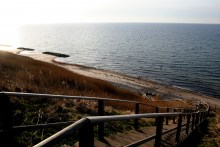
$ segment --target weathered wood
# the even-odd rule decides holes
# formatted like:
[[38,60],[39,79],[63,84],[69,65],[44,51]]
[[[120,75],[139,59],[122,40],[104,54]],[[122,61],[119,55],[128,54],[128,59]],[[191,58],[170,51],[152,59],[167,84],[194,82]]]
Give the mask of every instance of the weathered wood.
[[186,114],[185,114],[187,110],[185,109],[183,109],[183,114],[184,112],[183,119],[187,118],[186,117]]
[[[176,117],[174,115],[173,117],[173,124],[175,124],[175,121]],[[176,109],[172,110],[175,112],[176,112]]]
[[[168,125],[169,119],[168,115],[166,118],[166,125]],[[167,108],[167,113],[169,113],[169,108]]]
[[195,127],[197,127],[199,123],[199,113],[196,113],[195,123]]
[[3,94],[1,94],[0,97],[0,130],[3,130],[3,133],[0,134],[0,140],[1,138],[0,145],[1,146],[13,146],[14,140],[12,132],[12,120],[11,107],[10,98],[7,96]]
[[180,114],[178,118],[178,122],[176,136],[176,141],[179,142],[180,138],[181,129],[182,123],[182,114]]
[[195,122],[195,114],[192,114],[192,121],[191,130],[194,130]]
[[160,147],[161,145],[162,137],[163,123],[163,116],[159,116],[157,119],[156,132],[155,143],[155,147]]
[[201,112],[200,115],[200,124],[203,120],[203,112]]
[[[140,119],[135,119],[134,122],[134,127],[137,131],[139,129],[138,120]],[[136,103],[135,106],[135,114],[139,114],[139,108],[140,104],[138,103]]]
[[[102,123],[98,123],[98,136],[99,140],[103,140],[104,138],[104,122],[100,122]],[[102,100],[98,100],[98,115],[100,116],[104,116],[105,115],[104,106],[104,101]]]
[[[88,100],[98,100],[98,115],[100,116],[88,117],[84,118],[82,122],[78,122],[78,124],[74,125],[75,123],[61,131],[62,132],[57,133],[44,142],[46,144],[52,144],[57,141],[79,130],[79,146],[94,146],[94,124],[98,124],[98,131],[99,139],[103,139],[104,135],[104,122],[115,121],[119,121],[133,119],[135,123],[134,124],[135,129],[138,129],[138,119],[145,118],[156,118],[155,124],[156,126],[155,146],[157,147],[161,146],[162,133],[163,127],[163,120],[166,116],[166,124],[168,124],[168,119],[173,117],[174,124],[175,122],[175,116],[179,116],[177,129],[176,140],[179,141],[180,139],[180,134],[181,130],[182,120],[185,114],[180,113],[173,113],[169,112],[169,108],[163,107],[155,107],[155,113],[147,114],[139,114],[139,109],[141,103],[133,101],[121,100],[116,100],[104,98],[96,98],[72,96],[51,95],[39,94],[29,94],[21,93],[22,96],[26,97],[30,97],[34,96],[39,97],[58,98],[62,97],[63,98],[80,99],[82,98]],[[2,137],[1,140],[5,138],[5,141],[10,142],[13,140],[10,135],[12,124],[11,115],[10,100],[3,91],[0,94],[0,125],[1,133],[5,131],[7,134]],[[102,117],[105,114],[104,109],[104,101],[113,101],[124,102],[135,103],[135,115],[106,116]],[[206,118],[206,113],[202,112],[200,113],[192,114],[192,119],[193,117],[191,129],[193,130],[195,126],[199,125],[199,122],[201,122]],[[187,115],[186,134],[188,134],[190,120],[191,114]],[[167,113],[159,113],[159,108],[167,109]],[[17,96],[16,93],[6,93],[10,96]],[[184,111],[178,108],[174,108],[174,112],[178,110],[181,112]],[[0,146],[6,146],[1,142],[0,140]]]
[[94,126],[90,121],[89,119],[86,124],[79,130],[79,147],[94,147]]
[[187,114],[187,119],[186,132],[187,136],[189,132],[190,121],[191,115],[192,114]]
[[[158,113],[159,111],[159,107],[155,107],[155,113]],[[155,126],[157,123],[157,118],[155,118]]]
[[43,147],[55,145],[56,143],[67,137],[76,132],[86,125],[87,125],[89,120],[87,118],[83,118],[70,125],[64,128],[58,132],[54,134],[46,139],[35,145],[33,146],[36,147]]
[[208,111],[204,112],[204,119],[208,118],[207,117],[208,112],[206,112]]

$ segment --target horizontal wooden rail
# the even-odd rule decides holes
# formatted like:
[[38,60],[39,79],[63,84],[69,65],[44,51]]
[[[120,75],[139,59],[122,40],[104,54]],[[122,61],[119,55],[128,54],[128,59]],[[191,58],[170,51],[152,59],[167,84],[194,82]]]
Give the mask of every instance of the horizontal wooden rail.
[[22,93],[18,92],[20,93],[16,92],[0,92],[0,94],[3,94],[7,96],[13,96],[24,97],[39,98],[57,98],[61,99],[59,98],[68,99],[75,99],[90,100],[97,100],[112,101],[121,102],[136,103],[136,101],[123,100],[119,99],[104,98],[94,97],[79,96],[75,96],[61,95],[44,94],[32,93]]
[[72,124],[77,121],[70,121],[68,122],[63,122],[49,123],[42,124],[32,125],[17,126],[13,126],[12,129],[16,131],[21,130],[36,129],[47,128],[54,127],[67,126]]
[[[46,94],[32,93],[13,92],[0,92],[0,95],[11,96],[23,97],[40,98],[57,98],[61,99],[59,98],[66,99],[75,99],[90,100],[99,101],[97,100],[110,101],[121,102],[134,103],[138,103],[142,105],[148,106],[162,108],[160,109],[165,108],[163,109],[167,108],[174,109],[178,110],[183,109],[185,108],[175,107],[168,107],[156,106],[145,103],[135,101],[125,100],[118,99],[106,98],[94,97],[78,96],[61,95]],[[185,110],[190,110],[195,111],[195,109],[187,109]]]
[[79,120],[67,127],[63,129],[57,133],[48,138],[34,146],[35,147],[40,147],[44,146],[44,147],[53,145],[54,144],[64,138],[79,130],[87,124],[88,120],[87,118],[83,118]]
[[138,114],[125,115],[121,115],[105,116],[95,116],[87,117],[91,122],[92,123],[108,122],[113,121],[119,121],[133,119],[148,118],[157,118],[161,116],[166,117],[175,116],[177,116],[183,113],[178,112],[176,113],[154,113]]
[[[90,132],[87,132],[81,133],[80,138],[81,138],[80,141],[84,143],[83,144],[82,146],[86,145],[87,146],[93,146],[94,141],[90,141],[94,139],[95,138],[90,138],[95,136],[93,135],[92,135],[89,137],[84,135],[91,133],[91,130],[93,130],[93,123],[94,124],[105,122],[115,121],[119,121],[133,119],[133,120],[143,118],[161,118],[158,120],[163,120],[163,118],[173,116],[177,116],[179,117],[186,114],[181,112],[177,112],[175,113],[155,113],[141,114],[123,115],[105,116],[97,116],[87,117],[80,120],[83,124],[87,126],[91,126],[92,128],[88,128],[83,130],[84,131],[90,130]],[[51,141],[59,141],[63,135],[68,136],[66,135],[64,130],[69,130],[66,132],[73,132],[72,128],[76,130],[76,128],[72,127],[68,127],[48,138],[47,141],[45,140],[43,145],[42,143],[35,145],[36,147],[39,146],[46,146],[45,142],[46,143],[51,145]],[[187,126],[187,124],[182,125],[180,122],[181,119],[180,119],[177,127],[173,129],[162,132],[161,133],[162,129],[159,131],[158,130],[155,136],[151,136],[142,140],[142,143],[150,140],[156,138],[158,138],[157,140],[155,139],[155,143],[159,141],[160,143],[161,141],[161,136],[175,130],[176,129],[180,129],[180,131],[183,126]],[[199,115],[197,114],[201,114],[204,112],[196,112],[192,113],[185,113],[188,114],[194,114]],[[161,122],[159,126],[157,123],[157,127],[161,126]],[[206,118],[204,116],[203,119],[200,123]],[[162,144],[159,144],[155,146],[159,146]],[[86,123],[83,122],[86,120]],[[80,131],[78,127],[77,130],[79,130]],[[191,123],[191,120],[190,122],[187,123]],[[88,144],[85,143],[88,142]],[[162,121],[157,121],[160,122]],[[178,140],[178,135],[177,138]]]
[[[173,118],[174,122],[176,117],[178,117],[176,140],[178,141],[180,133],[182,126],[182,120],[186,115],[187,117],[186,133],[189,129],[189,123],[191,123],[191,130],[194,130],[207,116],[208,110],[204,112],[195,112],[195,109],[187,110],[182,108],[164,107],[155,106],[144,103],[134,101],[117,99],[105,98],[94,97],[76,96],[60,95],[44,94],[31,93],[11,92],[0,92],[0,99],[2,110],[6,109],[9,113],[10,104],[9,97],[16,97],[45,98],[77,99],[84,100],[92,100],[97,101],[98,105],[98,115],[100,116],[86,117],[79,120],[58,132],[35,146],[50,146],[54,144],[64,138],[77,131],[79,131],[80,138],[79,143],[80,146],[94,146],[94,124],[98,124],[98,131],[99,139],[103,139],[104,133],[104,122],[116,121],[129,120],[129,119],[134,120],[135,129],[138,129],[138,119],[145,118],[155,118],[156,131],[155,142],[155,146],[159,147],[161,144],[161,137],[163,133],[162,131],[163,127],[163,121],[166,117],[166,125],[169,119]],[[130,103],[134,103],[135,108],[134,109],[135,114],[127,115],[123,115],[105,116],[104,105],[104,101],[125,102]],[[25,129],[51,127],[71,124],[73,122],[65,122],[46,124],[33,125],[21,126],[12,126],[11,121],[9,116],[4,114],[5,113],[0,113],[0,129],[4,131],[5,130],[18,129],[19,130]],[[140,105],[155,107],[155,113],[139,114]],[[166,109],[167,113],[158,113],[160,109]],[[169,110],[173,108],[173,112]],[[150,139],[148,137],[145,141]],[[176,111],[180,109],[180,112]],[[190,121],[191,117],[193,119]]]
[[[165,114],[161,113],[159,114],[151,113],[149,114],[142,114],[126,115],[122,115],[106,116],[102,116],[86,117],[81,119],[75,123],[69,126],[58,132],[52,136],[48,138],[40,143],[35,145],[34,147],[38,147],[51,145],[59,141],[65,136],[65,137],[69,135],[70,133],[78,130],[86,124],[88,124],[85,122],[96,123],[112,121],[118,121],[131,119],[144,118],[155,118],[159,116],[172,116],[176,115],[177,116],[182,113]],[[85,134],[88,132],[84,132]]]

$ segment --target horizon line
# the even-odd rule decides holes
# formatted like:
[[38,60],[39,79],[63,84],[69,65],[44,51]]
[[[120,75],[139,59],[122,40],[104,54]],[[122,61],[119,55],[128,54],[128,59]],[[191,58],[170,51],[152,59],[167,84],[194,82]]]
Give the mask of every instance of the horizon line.
[[46,23],[34,23],[20,24],[17,25],[45,25],[49,24],[47,25],[52,24],[124,24],[122,23],[127,24],[148,24],[146,23],[153,24],[194,24],[209,25],[220,25],[220,23],[204,23],[200,22],[202,23],[196,22],[140,22],[142,21],[138,22],[113,22],[109,21],[111,22],[52,22],[48,23],[50,22]]

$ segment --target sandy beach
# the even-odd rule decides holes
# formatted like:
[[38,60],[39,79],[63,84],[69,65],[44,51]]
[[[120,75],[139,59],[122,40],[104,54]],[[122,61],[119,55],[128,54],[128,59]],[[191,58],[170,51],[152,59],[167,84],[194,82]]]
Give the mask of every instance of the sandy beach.
[[79,74],[103,80],[113,83],[114,85],[129,89],[130,90],[140,93],[140,94],[151,93],[155,94],[159,96],[161,100],[174,100],[195,101],[197,102],[202,101],[206,102],[210,105],[217,108],[220,108],[220,100],[200,93],[184,89],[183,89],[169,85],[167,85],[150,80],[140,79],[142,78],[137,77],[133,77],[125,75],[111,71],[97,69],[83,66],[79,65],[71,64],[60,63],[56,61],[56,57],[54,56],[38,53],[33,52],[23,51],[10,47],[1,47],[0,49],[24,56],[27,56],[32,58],[38,60],[54,64],[62,67]]
[[[167,85],[150,80],[144,80],[137,77],[132,77],[118,73],[111,71],[102,70],[98,69],[91,68],[78,65],[72,65],[64,64],[54,61],[56,59],[50,55],[50,59],[49,56],[46,61],[63,67],[67,69],[76,73],[95,78],[111,82],[112,83],[129,89],[140,93],[143,94],[148,92],[153,93],[159,95],[162,100],[185,100],[189,101],[198,100],[204,101],[215,107],[215,106],[219,108],[220,108],[220,100],[200,93],[179,88],[173,86]],[[26,55],[35,59],[42,60],[40,61],[45,61],[44,56],[41,57],[43,58],[37,57],[34,56],[36,55]]]

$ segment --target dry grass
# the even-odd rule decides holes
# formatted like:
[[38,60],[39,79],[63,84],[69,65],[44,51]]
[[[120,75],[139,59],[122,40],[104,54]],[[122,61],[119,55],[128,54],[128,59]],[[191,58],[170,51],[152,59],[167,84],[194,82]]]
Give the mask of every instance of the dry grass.
[[104,97],[109,97],[122,99],[141,100],[141,97],[133,93],[123,89],[116,88],[107,82],[75,74],[67,70],[49,63],[42,62],[31,59],[27,57],[23,57],[9,53],[4,52],[0,52],[0,71],[1,75],[0,80],[0,91],[34,92],[39,93],[49,93],[56,94],[75,95],[95,96]]
[[[5,52],[0,52],[0,91],[6,91],[27,92],[40,93],[57,94],[72,95],[89,96],[104,97],[122,99],[137,101],[141,102],[145,102],[149,104],[163,106],[187,106],[182,102],[150,102],[146,99],[141,96],[124,89],[117,88],[109,83],[105,81],[87,77],[73,73],[61,67],[51,64],[44,62],[34,60],[28,57],[24,57],[17,55]],[[118,103],[114,103],[114,107],[118,108],[127,109],[134,106],[132,104]]]
[[[10,91],[21,92],[40,93],[57,94],[82,96],[103,97],[110,98],[123,99],[141,102],[156,106],[162,106],[177,107],[186,106],[188,105],[181,101],[164,101],[152,102],[135,93],[116,87],[105,81],[87,77],[73,73],[61,67],[51,64],[35,60],[10,53],[0,51],[0,91]],[[11,98],[13,111],[13,125],[23,125],[32,124],[49,123],[61,121],[67,121],[76,120],[86,115],[97,115],[97,103],[94,101],[83,100],[51,99]],[[26,131],[16,137],[17,142],[23,145],[30,146],[48,137],[58,130],[46,130],[48,131],[43,130],[31,131]],[[109,102],[105,102],[105,110],[107,115],[120,114],[127,114],[134,113],[135,103]],[[140,109],[141,113],[151,112],[155,112],[155,107],[145,106],[140,105]]]

